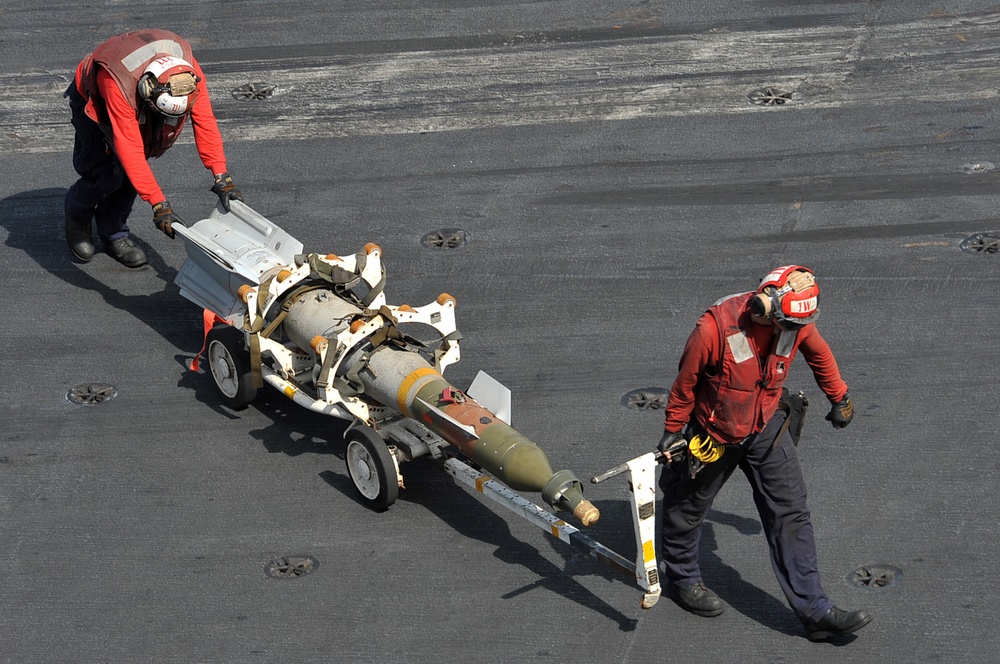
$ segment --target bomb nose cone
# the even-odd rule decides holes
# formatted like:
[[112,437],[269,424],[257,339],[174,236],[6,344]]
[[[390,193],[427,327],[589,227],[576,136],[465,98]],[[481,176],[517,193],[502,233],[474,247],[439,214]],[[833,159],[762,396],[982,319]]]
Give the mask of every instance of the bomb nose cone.
[[542,491],[543,499],[551,505],[572,513],[585,527],[597,522],[600,516],[599,510],[589,501],[583,498],[582,483],[571,470],[562,470],[552,475]]

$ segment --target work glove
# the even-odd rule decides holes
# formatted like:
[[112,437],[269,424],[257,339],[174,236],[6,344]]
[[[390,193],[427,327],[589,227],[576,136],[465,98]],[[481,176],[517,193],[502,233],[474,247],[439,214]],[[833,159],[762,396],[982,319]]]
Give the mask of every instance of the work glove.
[[167,200],[165,200],[152,206],[153,216],[153,222],[156,227],[170,238],[174,238],[174,231],[171,224],[178,223],[183,224],[179,217],[175,214]]
[[221,204],[226,212],[230,212],[230,200],[238,200],[245,203],[244,197],[240,190],[235,186],[231,177],[226,171],[215,176],[215,183],[211,189],[219,198]]
[[682,432],[670,432],[665,430],[660,440],[657,445],[657,449],[661,452],[665,453],[676,444],[684,439]]
[[854,406],[847,393],[842,400],[833,404],[831,410],[825,419],[831,422],[834,429],[841,429],[847,426],[851,422],[854,412]]

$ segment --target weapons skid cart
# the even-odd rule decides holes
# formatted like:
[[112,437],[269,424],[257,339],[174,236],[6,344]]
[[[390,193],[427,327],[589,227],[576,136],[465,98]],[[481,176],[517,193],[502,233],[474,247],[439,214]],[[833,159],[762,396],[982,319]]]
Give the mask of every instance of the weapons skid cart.
[[[571,470],[553,471],[543,450],[510,426],[510,390],[480,371],[467,391],[458,390],[441,376],[445,368],[461,359],[453,296],[444,294],[425,306],[393,305],[386,303],[381,248],[369,242],[361,253],[345,256],[304,253],[302,243],[247,206],[234,200],[228,213],[217,207],[207,219],[173,229],[185,242],[188,256],[176,279],[182,296],[206,310],[205,360],[222,401],[236,410],[249,405],[265,382],[308,410],[351,422],[345,434],[347,470],[356,488],[369,506],[380,511],[393,504],[403,483],[399,464],[423,457],[437,461],[454,480],[480,493],[610,567],[634,577],[645,592],[642,607],[651,608],[660,594],[651,530],[653,485],[638,465],[629,468],[639,554],[635,564],[583,534],[580,530],[516,492],[540,492],[548,505],[570,512],[586,527],[597,521],[600,512],[583,496],[582,483]],[[433,348],[404,331],[409,323],[434,329],[438,345]]]

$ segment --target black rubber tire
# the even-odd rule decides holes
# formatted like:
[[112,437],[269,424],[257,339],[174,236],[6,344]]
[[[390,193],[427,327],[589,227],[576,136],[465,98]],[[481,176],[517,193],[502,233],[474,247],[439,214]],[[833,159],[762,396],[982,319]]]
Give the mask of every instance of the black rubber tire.
[[366,426],[355,426],[346,433],[347,446],[345,457],[348,473],[365,502],[375,511],[384,511],[396,501],[399,489],[396,466],[385,442],[375,430]]
[[223,403],[234,410],[243,410],[256,398],[257,390],[252,384],[249,353],[245,347],[244,333],[230,325],[216,325],[206,336],[206,361],[215,386]]

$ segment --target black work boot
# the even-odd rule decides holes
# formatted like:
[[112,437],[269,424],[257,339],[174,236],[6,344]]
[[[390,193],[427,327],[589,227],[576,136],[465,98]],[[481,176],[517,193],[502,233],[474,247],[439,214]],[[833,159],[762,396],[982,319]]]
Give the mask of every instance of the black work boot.
[[89,262],[92,258],[95,252],[95,248],[92,239],[92,232],[91,223],[82,224],[72,219],[67,214],[65,222],[65,232],[67,243],[73,254],[80,262]]
[[834,606],[817,621],[806,624],[807,633],[809,641],[821,641],[831,637],[845,635],[855,632],[868,624],[873,620],[873,616],[865,610],[846,611]]
[[147,260],[143,251],[138,247],[126,236],[107,243],[106,248],[107,253],[124,265],[131,268],[139,267],[146,264]]
[[704,617],[714,617],[723,613],[724,605],[715,593],[707,588],[701,580],[691,585],[681,586],[674,582],[668,583],[668,596],[683,608],[694,614]]

